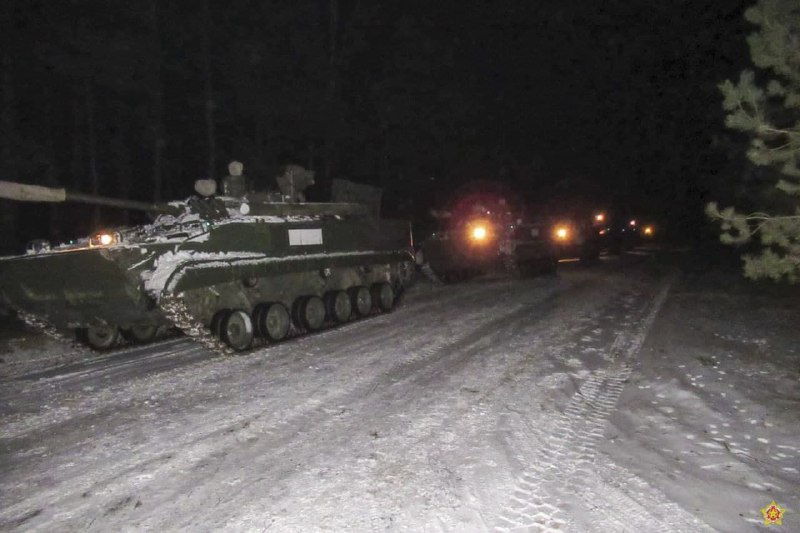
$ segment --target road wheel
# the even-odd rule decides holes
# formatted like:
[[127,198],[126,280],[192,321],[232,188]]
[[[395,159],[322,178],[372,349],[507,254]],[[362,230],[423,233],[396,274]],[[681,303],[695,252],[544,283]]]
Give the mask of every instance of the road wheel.
[[394,291],[389,283],[384,282],[373,285],[372,290],[372,299],[380,310],[387,312],[391,310],[394,304]]
[[352,306],[350,298],[344,291],[337,291],[326,294],[326,306],[328,316],[337,322],[340,323],[346,322],[350,317],[352,313]]
[[372,298],[370,292],[365,286],[352,287],[348,292],[350,297],[352,309],[355,311],[358,316],[367,316],[370,312],[372,308]]
[[269,304],[259,304],[254,313],[255,328],[258,335],[271,341],[276,341],[284,339],[287,335],[289,330],[291,321],[289,313],[284,305],[280,303],[273,303]]
[[213,334],[218,338],[222,338],[222,326],[224,322],[232,311],[228,309],[223,309],[216,312],[211,321],[210,328]]
[[107,324],[100,325],[92,325],[87,328],[86,333],[86,340],[91,347],[98,350],[106,350],[112,347],[117,342],[119,334],[119,330],[115,325]]
[[121,330],[122,335],[128,342],[142,344],[151,342],[155,337],[159,328],[154,325],[146,325],[135,325],[129,328]]
[[242,310],[234,310],[227,315],[221,326],[221,337],[223,341],[235,350],[239,351],[247,349],[251,345],[254,335],[253,324],[249,314]]
[[308,296],[299,298],[295,305],[295,313],[296,323],[301,326],[310,331],[315,331],[321,328],[325,320],[325,305],[321,298],[317,296]]
[[264,303],[258,303],[254,308],[251,317],[254,329],[254,336],[260,338],[264,338],[266,335],[263,326],[264,321],[263,316],[269,307],[270,304]]

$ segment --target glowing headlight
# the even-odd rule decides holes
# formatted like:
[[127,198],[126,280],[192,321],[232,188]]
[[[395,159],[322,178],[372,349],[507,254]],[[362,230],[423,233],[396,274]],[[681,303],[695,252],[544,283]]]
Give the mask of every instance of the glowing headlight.
[[90,237],[90,246],[110,246],[116,244],[120,242],[120,237],[118,233],[106,232],[100,232]]
[[481,218],[469,221],[464,229],[464,237],[472,243],[477,244],[482,246],[494,240],[494,238],[492,222]]
[[560,226],[555,229],[554,234],[557,240],[567,240],[569,237],[569,231],[568,227]]
[[635,227],[637,225],[637,221],[635,219],[631,219],[633,220],[630,220],[629,224],[631,227]]
[[488,235],[488,233],[485,227],[481,225],[479,225],[472,228],[471,236],[475,240],[482,241],[486,239]]
[[644,235],[648,236],[652,236],[654,232],[654,230],[652,226],[645,226],[643,229],[643,231]]
[[596,222],[603,222],[605,219],[605,214],[603,213],[597,213],[594,218]]

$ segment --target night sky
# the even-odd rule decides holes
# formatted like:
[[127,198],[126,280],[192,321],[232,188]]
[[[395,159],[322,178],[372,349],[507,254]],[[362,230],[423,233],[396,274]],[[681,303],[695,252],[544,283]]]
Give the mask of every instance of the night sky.
[[[605,206],[625,204],[657,220],[673,219],[679,232],[703,221],[702,205],[710,199],[728,200],[742,171],[744,142],[725,130],[718,83],[750,65],[745,37],[752,30],[741,17],[749,2],[710,0],[650,2],[632,0],[508,2],[301,0],[293,2],[232,0],[59,1],[5,0],[0,7],[1,41],[0,175],[6,179],[142,200],[179,198],[190,194],[195,179],[224,176],[232,158],[244,162],[246,176],[265,189],[282,164],[297,163],[313,168],[319,177],[310,199],[324,199],[334,177],[383,186],[387,213],[409,218],[445,202],[473,182],[499,183],[531,205],[553,197],[588,196]],[[91,208],[48,210],[2,204],[4,250],[37,236],[67,238],[92,230]],[[101,223],[118,222],[119,214],[101,212]]]

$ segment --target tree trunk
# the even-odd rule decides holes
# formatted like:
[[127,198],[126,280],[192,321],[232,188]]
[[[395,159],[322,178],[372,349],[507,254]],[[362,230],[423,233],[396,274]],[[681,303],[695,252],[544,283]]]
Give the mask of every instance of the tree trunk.
[[150,7],[150,14],[151,34],[153,50],[153,67],[152,71],[153,75],[151,90],[152,105],[151,116],[151,125],[153,137],[153,166],[152,170],[153,202],[161,202],[163,190],[163,154],[166,144],[164,128],[164,112],[163,71],[163,63],[162,52],[163,46],[159,21],[159,0],[151,0]]
[[[45,157],[47,161],[47,165],[45,173],[45,182],[48,187],[59,187],[58,178],[58,164],[56,152],[56,143],[54,133],[53,115],[55,111],[53,99],[53,92],[50,86],[44,87],[44,113],[42,119],[45,135]],[[59,204],[53,204],[49,209],[49,235],[58,242],[63,239],[61,232],[62,223],[61,218],[61,210]]]
[[310,169],[314,169],[314,163],[316,151],[314,141],[308,141],[306,148],[306,168]]
[[[84,92],[86,112],[87,130],[87,139],[88,163],[91,187],[92,194],[99,195],[100,187],[100,178],[98,168],[97,145],[96,135],[95,112],[94,91],[93,82],[87,78],[84,82]],[[100,222],[100,209],[96,205],[93,210],[92,222],[95,228],[99,226]]]
[[[0,109],[0,169],[4,175],[4,179],[21,179],[14,174],[16,170],[10,162],[15,159],[13,145],[16,139],[15,130],[15,120],[13,112],[15,104],[15,96],[13,84],[11,55],[6,46],[0,58],[0,68],[2,68],[2,109]],[[5,252],[18,249],[18,232],[19,206],[13,201],[0,201],[0,237],[3,243],[0,247],[7,248]],[[7,20],[6,13],[3,13],[3,19]]]
[[215,105],[212,78],[212,54],[210,0],[204,0],[203,9],[204,77],[205,109],[206,132],[208,152],[207,170],[209,179],[214,179],[216,172],[216,160],[215,156],[216,149],[214,115]]
[[[121,198],[128,199],[131,197],[132,187],[133,183],[131,153],[125,134],[123,127],[119,126],[115,128],[111,142],[117,186],[116,194]],[[123,224],[128,225],[130,221],[130,214],[128,210],[122,210],[121,217]]]
[[73,95],[72,100],[72,116],[73,124],[71,140],[72,141],[70,167],[70,179],[69,187],[77,189],[81,179],[85,174],[85,160],[83,152],[83,119],[80,101],[77,95]]
[[389,126],[387,121],[383,120],[380,127],[383,143],[381,147],[380,159],[379,163],[380,185],[382,189],[386,189],[389,185],[390,173],[390,154],[391,152],[389,134]]
[[258,159],[263,162],[266,161],[265,147],[264,120],[260,113],[255,117],[254,132],[254,137],[255,135],[254,143],[256,147]]
[[337,45],[339,28],[339,7],[338,0],[329,0],[329,42],[328,75],[326,94],[326,106],[328,113],[323,150],[323,163],[322,174],[323,187],[328,187],[331,182],[332,169],[336,146],[337,122],[337,116],[335,103],[337,98],[338,84],[338,49]]

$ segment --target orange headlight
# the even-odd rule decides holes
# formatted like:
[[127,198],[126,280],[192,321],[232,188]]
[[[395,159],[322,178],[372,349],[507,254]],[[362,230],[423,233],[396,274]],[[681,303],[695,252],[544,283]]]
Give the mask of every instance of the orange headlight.
[[554,235],[557,240],[564,241],[568,239],[570,235],[569,229],[565,226],[557,226],[554,231]]
[[475,219],[468,223],[465,228],[465,236],[468,241],[475,244],[482,245],[486,244],[494,239],[492,223],[484,219]]
[[90,239],[90,246],[110,246],[116,244],[120,242],[120,238],[118,233],[104,232],[100,232],[93,235]]
[[481,225],[477,225],[472,228],[471,237],[473,240],[480,241],[486,240],[488,236],[488,232],[485,226]]
[[654,234],[654,230],[652,226],[645,226],[643,229],[643,231],[644,235],[648,236],[652,236]]
[[594,220],[597,222],[603,222],[605,219],[605,214],[603,213],[599,213],[595,215]]

